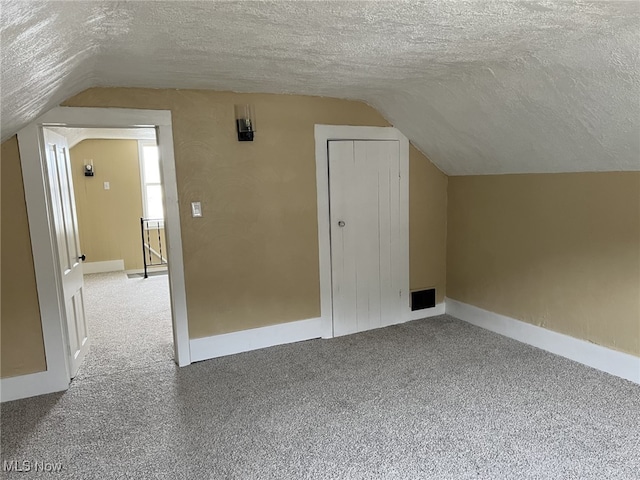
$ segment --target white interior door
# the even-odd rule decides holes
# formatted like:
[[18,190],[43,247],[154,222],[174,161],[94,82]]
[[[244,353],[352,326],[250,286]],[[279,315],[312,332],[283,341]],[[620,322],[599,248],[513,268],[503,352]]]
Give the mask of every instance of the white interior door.
[[89,338],[84,308],[83,287],[82,255],[80,247],[71,169],[67,142],[65,138],[59,134],[45,128],[44,132],[46,160],[51,199],[51,203],[64,299],[64,309],[63,313],[66,318],[66,329],[69,351],[69,366],[71,378],[75,376],[89,348]]
[[401,321],[402,295],[400,225],[400,157],[398,141],[329,141],[329,174],[333,316],[334,335],[339,336],[390,325]]

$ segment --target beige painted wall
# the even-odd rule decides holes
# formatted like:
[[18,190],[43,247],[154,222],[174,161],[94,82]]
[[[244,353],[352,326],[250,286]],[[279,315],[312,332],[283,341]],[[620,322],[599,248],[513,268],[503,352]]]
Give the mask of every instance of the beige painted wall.
[[[87,257],[87,262],[96,262],[123,259],[127,270],[142,268],[140,229],[140,218],[143,214],[140,175],[138,155],[138,144],[136,140],[85,140],[73,147],[70,152],[80,235],[81,250]],[[93,159],[95,175],[91,177],[84,177],[84,164]],[[110,182],[110,190],[104,190],[104,182]]]
[[1,351],[0,374],[2,378],[38,372],[46,370],[44,348],[30,239],[17,138],[15,136],[2,143],[1,154],[1,248]]
[[[376,111],[363,103],[329,98],[286,95],[244,94],[203,91],[99,88],[88,90],[64,103],[69,106],[117,107],[170,109],[172,113],[178,187],[180,203],[190,337],[195,338],[319,316],[319,297],[314,124],[389,125]],[[257,119],[256,141],[249,143],[236,141],[233,104],[250,103],[254,105]],[[190,201],[202,201],[203,218],[193,219],[190,215]],[[431,281],[423,271],[421,280],[433,284],[444,277],[444,267]],[[425,208],[445,208],[444,205],[430,205]],[[424,268],[421,264],[413,269],[419,271]],[[441,232],[446,228],[441,224],[437,229]],[[444,292],[444,282],[437,289]]]
[[429,161],[415,147],[411,146],[409,168],[410,172],[409,185],[410,202],[409,209],[410,249],[410,290],[418,290],[430,288],[436,288],[436,303],[443,303],[445,295],[446,271],[446,253],[447,193],[448,177]]
[[[112,88],[89,89],[64,103],[69,106],[80,106],[167,109],[172,111],[177,176],[183,244],[190,338],[195,338],[319,316],[319,296],[314,124],[388,126],[387,122],[373,109],[363,103],[329,98],[286,95],[238,94],[224,92]],[[416,150],[412,149],[410,163],[410,244],[411,289],[436,285],[440,300],[445,294],[445,253],[446,177]],[[233,106],[239,103],[250,103],[255,106],[257,121],[256,141],[242,144],[236,140]],[[190,201],[202,201],[203,215],[199,220],[190,217]],[[23,232],[15,235],[18,242],[26,240]],[[15,171],[9,181],[20,181]],[[416,243],[428,246],[424,249],[414,247]],[[34,281],[32,272],[23,274]],[[428,184],[429,193],[421,191]]]
[[640,356],[640,173],[595,173],[449,177],[448,212],[447,296],[478,307],[628,353]]

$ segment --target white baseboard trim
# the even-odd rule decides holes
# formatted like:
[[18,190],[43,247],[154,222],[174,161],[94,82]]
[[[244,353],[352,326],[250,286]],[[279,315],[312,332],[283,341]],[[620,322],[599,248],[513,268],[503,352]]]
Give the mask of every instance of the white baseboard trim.
[[322,336],[321,318],[314,318],[305,320],[291,322],[236,332],[195,339],[190,339],[191,362],[195,362],[238,353],[284,344],[318,338]]
[[124,271],[124,261],[120,259],[116,260],[93,262],[87,262],[83,264],[83,274],[105,273],[107,272]]
[[459,319],[499,334],[547,351],[605,372],[631,381],[640,385],[640,357],[635,356],[614,350],[540,327],[448,298],[446,298],[446,313]]
[[4,402],[26,398],[56,392],[63,391],[68,388],[68,380],[66,383],[59,378],[56,378],[51,372],[46,371],[36,373],[4,378],[0,379],[0,401]]
[[413,311],[410,311],[409,316],[409,321],[417,320],[431,317],[445,314],[446,306],[445,302],[438,304],[434,307],[430,308],[417,310]]

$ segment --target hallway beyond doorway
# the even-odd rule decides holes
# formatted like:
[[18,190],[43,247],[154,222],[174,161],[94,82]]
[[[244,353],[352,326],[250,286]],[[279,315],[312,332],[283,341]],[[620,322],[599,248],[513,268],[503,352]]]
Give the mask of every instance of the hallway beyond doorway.
[[128,278],[124,272],[106,273],[85,275],[85,306],[91,338],[91,348],[73,383],[98,375],[108,375],[159,362],[173,363],[173,345],[168,277],[164,275],[147,278]]

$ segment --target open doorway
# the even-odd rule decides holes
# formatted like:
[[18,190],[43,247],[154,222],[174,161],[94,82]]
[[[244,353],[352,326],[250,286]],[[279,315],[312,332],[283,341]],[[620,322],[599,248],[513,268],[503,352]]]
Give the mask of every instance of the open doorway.
[[147,274],[166,274],[168,262],[164,224],[163,186],[155,129],[144,128],[134,129],[49,128],[67,139],[75,196],[76,209],[82,253],[87,257],[83,263],[83,274],[122,271],[131,277]]
[[[67,281],[65,266],[61,260],[65,245],[72,245],[71,237],[65,238],[64,228],[74,223],[60,220],[59,202],[55,192],[56,186],[49,174],[52,167],[51,160],[69,156],[65,138],[60,136],[53,142],[45,140],[48,128],[110,128],[132,129],[149,128],[155,130],[159,154],[161,176],[164,182],[162,198],[164,205],[163,227],[166,240],[166,257],[168,261],[168,280],[173,340],[173,358],[180,367],[191,364],[189,343],[180,218],[174,156],[171,115],[171,111],[104,108],[81,108],[57,107],[44,114],[19,132],[18,137],[35,271],[47,369],[46,371],[20,377],[12,385],[12,398],[43,394],[67,389],[72,375],[72,350],[69,319],[80,317],[74,314],[75,303],[69,303],[68,291],[75,292],[83,286],[76,281]],[[74,250],[74,255],[68,255],[71,264],[77,264],[82,255]],[[70,166],[68,170],[66,176],[70,177]],[[56,194],[64,192],[62,187]]]
[[163,187],[155,128],[117,129],[52,127],[48,129],[66,138],[69,149],[69,158],[77,220],[84,283],[83,296],[86,323],[91,345],[81,365],[70,373],[79,379],[107,374],[136,365],[171,361],[173,354],[170,297],[167,273],[168,263],[164,224]]

